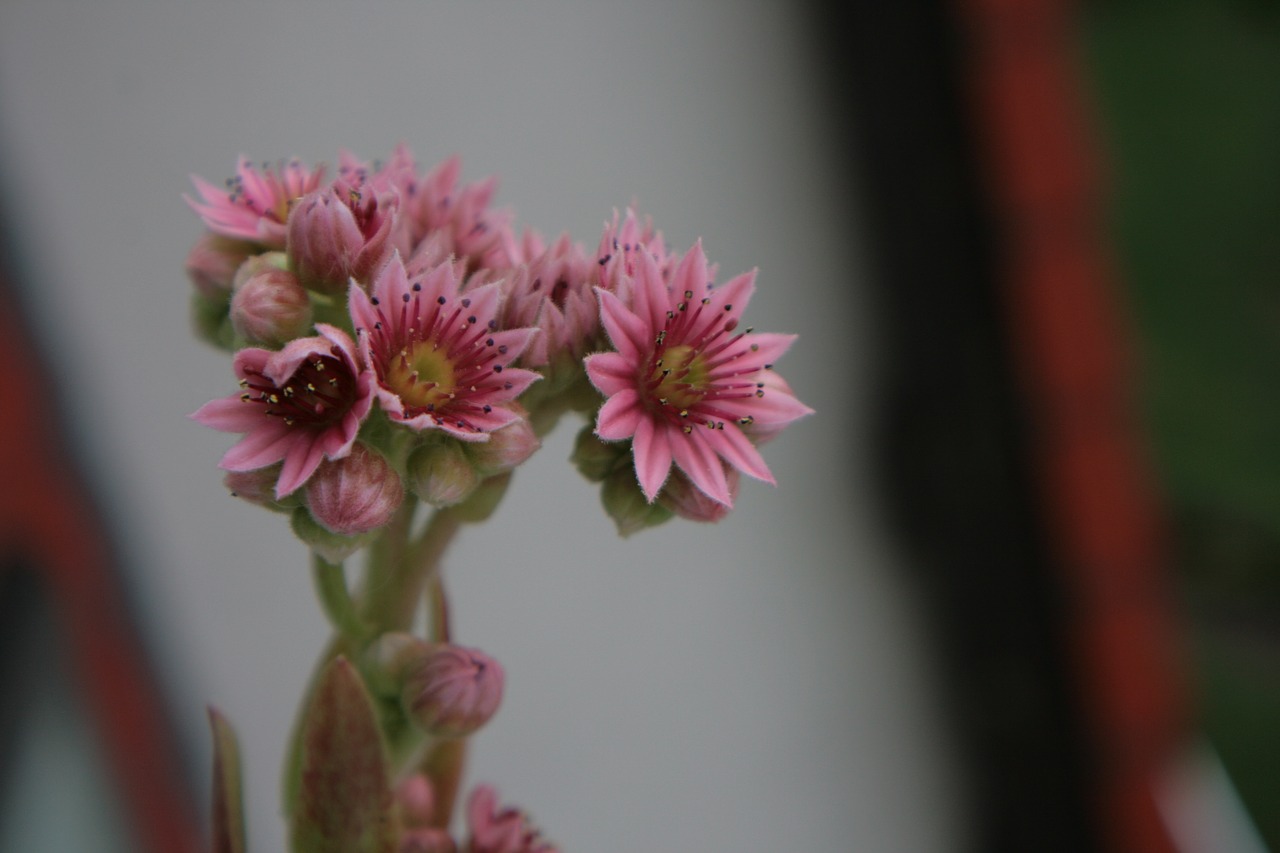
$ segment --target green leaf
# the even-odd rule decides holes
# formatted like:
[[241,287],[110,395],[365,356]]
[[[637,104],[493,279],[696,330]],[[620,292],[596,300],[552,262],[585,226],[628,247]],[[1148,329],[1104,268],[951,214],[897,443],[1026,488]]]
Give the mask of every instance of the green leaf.
[[345,657],[337,657],[327,666],[316,688],[302,725],[302,757],[299,796],[292,817],[292,849],[298,853],[393,853],[396,838],[388,762],[372,701],[356,669]]
[[212,853],[245,853],[246,848],[240,764],[237,738],[228,721],[217,709],[210,707],[208,711],[214,744],[213,782]]

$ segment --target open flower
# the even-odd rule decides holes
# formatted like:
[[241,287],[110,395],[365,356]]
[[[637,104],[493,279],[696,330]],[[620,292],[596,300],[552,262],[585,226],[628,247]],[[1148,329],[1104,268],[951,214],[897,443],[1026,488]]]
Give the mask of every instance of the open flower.
[[275,249],[284,249],[286,240],[286,225],[292,201],[317,189],[323,181],[323,168],[311,170],[295,159],[274,167],[264,163],[260,172],[246,157],[239,160],[235,177],[227,180],[224,190],[196,176],[191,177],[204,202],[198,202],[185,195],[185,200],[201,217],[208,228],[222,236],[254,242]]
[[304,484],[324,459],[341,459],[350,452],[360,425],[373,405],[372,375],[357,364],[354,344],[343,331],[325,324],[316,324],[319,336],[296,339],[277,352],[256,348],[243,349],[235,356],[234,367],[242,392],[206,403],[190,417],[217,430],[246,434],[224,456],[219,465],[229,471],[249,471],[284,462],[274,491],[278,500]]
[[479,785],[472,791],[467,804],[467,817],[470,833],[465,853],[557,853],[558,848],[542,839],[540,833],[522,812],[510,807],[499,809],[496,791],[490,785]]
[[683,257],[667,285],[651,253],[637,252],[631,308],[610,291],[598,289],[602,322],[616,351],[588,356],[585,367],[592,383],[608,398],[598,413],[596,432],[604,440],[631,439],[636,473],[646,500],[653,502],[675,463],[698,489],[722,505],[732,506],[732,492],[723,462],[757,479],[773,482],[772,474],[744,430],[757,423],[775,430],[811,412],[782,385],[765,381],[774,361],[787,350],[796,336],[735,331],[754,287],[754,272],[743,274],[718,287],[709,286],[707,263],[699,243]]
[[[456,155],[442,162],[430,170],[422,179],[409,184],[404,183],[405,207],[413,221],[415,240],[420,240],[438,232],[446,237],[452,252],[468,266],[468,272],[488,265],[487,257],[496,252],[505,258],[504,245],[511,241],[509,211],[491,208],[490,203],[498,185],[495,178],[459,185],[461,162]],[[406,155],[398,150],[396,162],[401,162]],[[397,174],[404,173],[401,166]]]
[[397,253],[379,272],[369,294],[353,283],[349,292],[349,307],[365,360],[376,373],[376,391],[380,404],[392,420],[418,430],[438,429],[466,441],[487,441],[491,432],[517,420],[521,416],[507,405],[539,377],[538,373],[509,366],[526,348],[534,330],[525,328],[500,330],[497,318],[500,295],[497,283],[460,291],[454,265],[443,263],[411,282]]
[[532,259],[514,269],[503,281],[505,293],[504,316],[509,326],[535,326],[539,331],[522,358],[522,364],[543,369],[565,357],[578,361],[595,343],[599,328],[598,309],[593,290],[593,264],[582,247],[563,235],[549,247],[543,248],[535,235],[525,235],[526,249],[533,252]]

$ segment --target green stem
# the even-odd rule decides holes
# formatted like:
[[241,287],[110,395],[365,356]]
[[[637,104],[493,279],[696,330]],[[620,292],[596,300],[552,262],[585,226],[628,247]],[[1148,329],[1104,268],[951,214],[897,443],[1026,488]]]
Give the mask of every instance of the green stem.
[[362,620],[348,589],[343,565],[330,563],[318,555],[312,555],[313,576],[322,607],[332,626],[348,644],[361,644],[371,636],[369,625]]
[[430,580],[427,593],[428,637],[432,642],[441,643],[448,643],[451,636],[449,618],[449,609],[441,575],[437,572]]
[[377,633],[410,629],[419,603],[422,599],[425,585],[437,572],[441,557],[461,525],[461,521],[452,509],[436,509],[417,539],[407,543],[401,542],[396,554],[398,558],[376,573],[371,570],[363,591],[362,611],[366,619],[375,626]]
[[[323,573],[317,564],[317,582],[324,608],[337,629],[322,652],[300,706],[300,715],[309,707],[312,688],[318,675],[339,654],[356,661],[370,641],[388,631],[409,630],[426,582],[437,572],[440,559],[462,522],[451,510],[435,510],[419,537],[410,539],[416,500],[407,496],[405,503],[371,546],[358,603],[347,594],[345,603],[341,601],[347,584],[342,582],[343,591],[338,591],[333,572]],[[291,815],[296,800],[301,762],[301,719],[299,715],[294,725],[286,755],[283,786],[285,816]]]

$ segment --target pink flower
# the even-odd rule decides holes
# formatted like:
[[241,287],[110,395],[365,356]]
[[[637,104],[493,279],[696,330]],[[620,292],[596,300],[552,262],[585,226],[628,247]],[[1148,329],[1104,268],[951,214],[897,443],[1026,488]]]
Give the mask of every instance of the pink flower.
[[792,335],[734,332],[754,287],[754,272],[743,274],[714,289],[708,283],[708,268],[699,243],[684,256],[667,285],[651,253],[638,252],[631,307],[609,291],[598,289],[602,322],[616,351],[588,356],[585,367],[591,382],[608,398],[597,415],[596,433],[604,440],[631,439],[636,473],[645,498],[652,503],[670,473],[673,462],[701,492],[725,506],[732,506],[732,492],[724,464],[772,484],[772,475],[744,429],[758,423],[774,430],[812,412],[784,387],[768,383],[768,371],[796,338]]
[[357,364],[354,345],[343,331],[325,324],[316,324],[321,336],[296,339],[277,352],[255,348],[240,350],[233,364],[243,392],[207,403],[190,416],[195,420],[220,431],[246,433],[223,457],[220,466],[229,471],[248,471],[284,462],[274,491],[278,500],[304,484],[324,459],[341,459],[350,452],[360,425],[373,406],[372,375]]
[[[413,216],[415,240],[421,240],[437,232],[446,235],[452,252],[467,263],[469,271],[489,264],[487,260],[492,253],[507,257],[506,248],[513,242],[510,232],[510,213],[488,207],[497,187],[494,177],[458,187],[461,165],[459,158],[451,157],[435,167],[419,181],[401,183],[405,191],[405,209]],[[406,155],[397,148],[397,163],[402,163]],[[396,174],[404,174],[401,165]]]
[[472,792],[467,805],[467,816],[470,833],[466,849],[467,853],[559,853],[554,845],[541,840],[539,831],[533,827],[523,813],[510,807],[497,811],[497,793],[490,785],[479,785]]
[[226,181],[226,189],[221,189],[193,174],[192,181],[204,201],[198,202],[185,195],[185,200],[202,218],[208,228],[222,236],[255,242],[270,248],[281,249],[285,248],[286,224],[292,201],[317,189],[323,180],[323,167],[312,171],[296,160],[278,164],[274,169],[264,163],[260,172],[243,156],[238,163],[236,176]]
[[[601,287],[616,294],[625,302],[630,302],[631,283],[637,273],[639,256],[646,253],[654,261],[664,282],[669,280],[678,260],[677,256],[667,250],[662,234],[654,229],[650,218],[646,216],[642,225],[633,210],[628,208],[624,219],[620,223],[616,209],[611,222],[606,222],[597,253],[598,279]],[[709,269],[707,274],[714,278],[714,269]]]
[[509,326],[535,326],[539,331],[521,359],[522,364],[537,368],[553,366],[562,359],[580,360],[594,343],[599,331],[598,309],[593,290],[594,266],[581,246],[572,243],[568,235],[563,235],[550,248],[540,249],[535,237],[526,234],[527,247],[535,250],[532,260],[516,268],[505,280],[504,318]]
[[488,441],[489,433],[517,420],[521,416],[507,406],[540,376],[536,372],[509,367],[528,344],[534,329],[499,330],[497,318],[500,295],[497,283],[473,288],[461,293],[453,264],[442,263],[411,283],[398,254],[385,265],[373,283],[371,295],[356,285],[349,289],[349,306],[363,356],[376,374],[376,392],[381,406],[393,420],[418,430],[438,429],[465,441]]

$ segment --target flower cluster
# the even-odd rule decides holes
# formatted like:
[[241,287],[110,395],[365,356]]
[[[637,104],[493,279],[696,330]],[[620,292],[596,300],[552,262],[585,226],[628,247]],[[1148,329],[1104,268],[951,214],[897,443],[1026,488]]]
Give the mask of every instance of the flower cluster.
[[422,174],[404,145],[384,163],[368,164],[343,151],[334,176],[296,161],[257,165],[243,159],[223,187],[193,177],[200,199],[186,199],[208,227],[187,258],[198,328],[209,341],[233,351],[238,390],[199,409],[192,417],[211,428],[244,435],[221,460],[234,494],[295,515],[294,529],[316,549],[340,558],[389,521],[407,493],[437,507],[464,503],[483,483],[523,462],[563,412],[595,413],[594,427],[581,436],[575,462],[584,474],[602,484],[603,503],[625,534],[675,515],[716,521],[732,506],[740,474],[773,482],[757,446],[809,411],[772,368],[794,338],[738,328],[756,278],[751,272],[717,285],[699,244],[681,256],[668,250],[661,234],[631,211],[606,222],[594,256],[566,235],[549,243],[533,230],[517,234],[508,213],[491,207],[494,181],[461,184],[456,157]]
[[[563,415],[577,412],[590,422],[579,431],[572,462],[600,490],[604,507],[624,536],[677,516],[715,522],[731,510],[742,476],[774,481],[758,447],[810,411],[772,369],[795,338],[740,326],[756,280],[753,271],[718,284],[699,242],[682,254],[669,250],[660,232],[629,210],[606,221],[594,254],[565,234],[550,243],[533,230],[515,231],[510,214],[491,207],[493,180],[462,184],[456,158],[422,173],[403,145],[384,163],[368,163],[342,151],[334,174],[293,161],[257,166],[244,159],[223,187],[193,178],[200,199],[186,199],[208,228],[187,257],[197,330],[204,339],[230,352],[238,389],[193,413],[199,423],[242,436],[221,458],[229,490],[246,500],[289,515],[292,530],[311,548],[320,598],[336,632],[311,685],[286,763],[285,807],[295,850],[382,850],[481,853],[555,853],[519,811],[499,808],[493,788],[477,786],[467,801],[468,834],[461,845],[447,832],[463,766],[462,742],[492,718],[502,699],[504,669],[481,651],[451,644],[438,556],[460,523],[483,521],[501,498],[514,468],[526,460]],[[219,834],[240,833],[234,736],[214,713]],[[343,562],[369,544],[359,600],[347,588]],[[437,508],[418,534],[413,531],[417,503]],[[424,637],[411,633],[420,603],[428,609]]]

